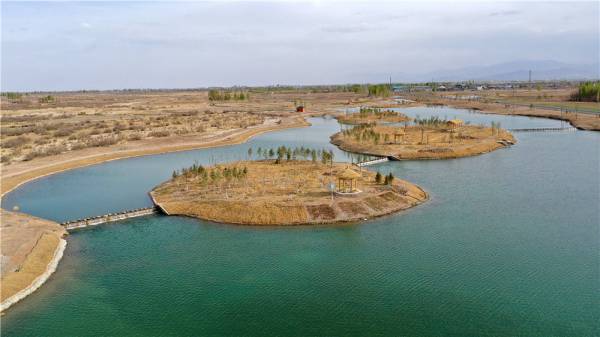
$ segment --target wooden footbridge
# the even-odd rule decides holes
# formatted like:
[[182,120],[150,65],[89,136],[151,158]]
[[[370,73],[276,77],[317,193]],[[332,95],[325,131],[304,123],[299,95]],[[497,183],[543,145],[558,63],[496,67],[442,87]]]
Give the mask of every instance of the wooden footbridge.
[[141,208],[115,213],[111,213],[103,215],[87,218],[64,222],[60,224],[65,227],[65,229],[69,231],[71,230],[84,228],[98,225],[110,222],[118,221],[136,217],[144,216],[153,214],[159,211],[156,207],[148,207],[146,208]]
[[389,158],[387,157],[382,157],[378,158],[370,160],[357,163],[355,164],[359,167],[362,167],[370,165],[372,165],[389,161]]
[[520,128],[508,129],[508,131],[515,132],[543,132],[562,131],[574,131],[577,129],[573,127],[555,127],[553,128]]

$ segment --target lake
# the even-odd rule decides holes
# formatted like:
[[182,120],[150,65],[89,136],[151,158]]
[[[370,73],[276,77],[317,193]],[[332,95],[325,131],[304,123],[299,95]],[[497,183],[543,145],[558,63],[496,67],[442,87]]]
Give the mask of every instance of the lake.
[[[448,160],[390,162],[369,167],[418,184],[430,193],[432,200],[406,212],[352,225],[283,228],[222,225],[185,217],[147,216],[71,233],[65,255],[52,279],[36,292],[9,310],[2,318],[2,336],[189,336],[196,335],[315,336],[399,336],[485,335],[490,336],[591,336],[600,334],[600,209],[600,132],[571,131],[561,132],[516,133],[517,145],[479,156]],[[59,221],[151,205],[146,192],[169,177],[172,171],[198,162],[204,165],[247,158],[247,148],[274,148],[280,145],[333,149],[337,160],[351,161],[357,159],[329,144],[329,136],[341,129],[335,119],[311,118],[312,127],[267,133],[239,145],[126,159],[69,171],[36,180],[8,194],[2,201],[6,209],[18,204],[23,212]],[[500,121],[503,128],[558,127],[561,121],[523,117],[479,114],[460,109],[423,107],[399,109],[410,116],[460,118],[477,125]]]

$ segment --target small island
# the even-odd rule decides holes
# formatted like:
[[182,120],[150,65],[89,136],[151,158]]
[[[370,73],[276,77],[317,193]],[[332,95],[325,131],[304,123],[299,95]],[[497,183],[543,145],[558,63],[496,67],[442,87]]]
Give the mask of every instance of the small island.
[[469,156],[485,153],[514,144],[515,140],[511,133],[501,128],[499,123],[492,123],[491,128],[480,125],[467,125],[461,120],[442,120],[435,117],[426,119],[415,119],[414,125],[394,126],[389,126],[370,124],[358,125],[334,134],[331,138],[331,142],[343,150],[362,154],[389,157],[396,160],[415,159],[445,159]]
[[363,220],[396,212],[413,207],[425,201],[429,197],[420,187],[394,177],[390,174],[386,175],[351,167],[349,164],[308,160],[297,160],[266,159],[255,161],[245,161],[205,168],[198,164],[174,173],[172,179],[156,187],[150,194],[155,204],[168,215],[183,215],[223,223],[250,225],[300,225],[333,223]]
[[407,116],[399,112],[387,109],[385,110],[379,108],[361,107],[358,112],[337,116],[337,120],[342,124],[356,125],[380,123],[397,123],[410,121],[411,119]]

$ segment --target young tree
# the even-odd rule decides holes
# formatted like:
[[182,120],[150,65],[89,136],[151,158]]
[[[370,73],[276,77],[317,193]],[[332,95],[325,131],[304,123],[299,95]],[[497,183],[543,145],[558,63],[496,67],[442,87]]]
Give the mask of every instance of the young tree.
[[383,179],[381,174],[378,170],[375,177],[375,180],[377,184],[381,184],[382,183],[382,179]]
[[386,177],[385,181],[386,185],[391,185],[393,183],[394,177],[392,173],[390,172]]

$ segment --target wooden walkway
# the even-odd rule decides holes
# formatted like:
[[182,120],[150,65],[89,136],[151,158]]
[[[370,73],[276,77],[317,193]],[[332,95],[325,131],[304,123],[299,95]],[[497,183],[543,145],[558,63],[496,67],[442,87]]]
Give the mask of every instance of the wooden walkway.
[[390,160],[386,157],[383,157],[379,158],[362,162],[356,164],[358,167],[362,167],[375,164],[381,163],[389,161]]
[[111,213],[104,215],[64,222],[60,224],[65,227],[65,229],[69,231],[71,230],[84,228],[92,226],[96,226],[102,224],[110,222],[118,221],[141,216],[150,215],[156,213],[157,211],[156,207],[150,207],[146,208],[142,208],[130,210],[125,211],[117,213]]
[[558,127],[556,128],[520,128],[508,129],[508,131],[515,132],[542,132],[561,131],[574,131],[577,129],[573,127]]

